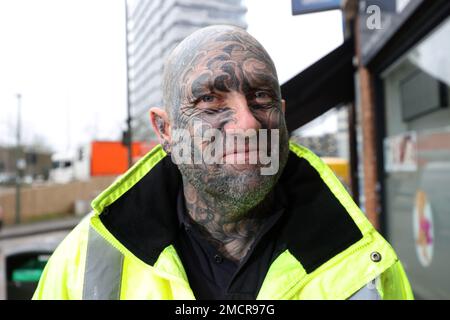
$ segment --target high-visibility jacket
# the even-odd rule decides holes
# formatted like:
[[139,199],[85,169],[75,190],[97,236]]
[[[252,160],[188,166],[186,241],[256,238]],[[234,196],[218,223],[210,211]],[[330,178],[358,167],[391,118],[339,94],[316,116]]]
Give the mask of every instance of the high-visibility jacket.
[[[195,299],[181,260],[174,246],[177,229],[176,197],[181,185],[180,173],[161,147],[157,146],[92,202],[93,212],[87,216],[68,235],[54,252],[44,270],[33,299]],[[413,295],[402,265],[391,246],[372,226],[328,166],[319,158],[306,148],[290,143],[290,153],[288,162],[279,180],[288,200],[288,205],[283,215],[283,227],[277,235],[287,246],[270,265],[256,299],[347,299],[376,278],[375,288],[382,299],[412,299]]]

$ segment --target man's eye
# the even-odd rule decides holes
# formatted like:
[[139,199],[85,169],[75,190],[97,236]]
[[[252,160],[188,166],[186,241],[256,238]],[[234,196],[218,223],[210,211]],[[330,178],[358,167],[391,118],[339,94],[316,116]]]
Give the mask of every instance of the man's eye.
[[262,91],[257,91],[256,93],[255,91],[255,96],[257,99],[261,99],[270,98],[270,97],[266,92]]
[[211,95],[205,95],[200,98],[201,103],[202,102],[209,103],[211,103],[215,101],[215,96]]
[[264,91],[256,91],[254,94],[254,98],[256,101],[256,102],[264,104],[265,103],[270,103],[272,100],[272,98],[270,94]]

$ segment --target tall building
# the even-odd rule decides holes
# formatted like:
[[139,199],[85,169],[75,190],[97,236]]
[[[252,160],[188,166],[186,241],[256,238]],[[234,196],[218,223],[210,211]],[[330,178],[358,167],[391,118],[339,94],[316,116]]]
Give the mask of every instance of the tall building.
[[128,0],[128,36],[129,96],[133,130],[133,140],[150,140],[154,135],[149,124],[148,108],[155,106],[162,106],[162,95],[161,84],[164,60],[173,48],[188,35],[201,28],[216,24],[228,24],[246,28],[245,15],[247,10],[242,0]]

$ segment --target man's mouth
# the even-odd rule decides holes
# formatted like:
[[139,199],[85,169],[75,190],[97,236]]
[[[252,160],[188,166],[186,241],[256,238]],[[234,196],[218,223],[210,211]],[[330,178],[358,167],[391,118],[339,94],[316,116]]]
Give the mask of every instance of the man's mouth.
[[224,152],[223,157],[223,162],[226,164],[257,164],[258,162],[259,147],[251,147],[247,145],[247,146],[240,148],[236,148],[235,150],[227,152]]

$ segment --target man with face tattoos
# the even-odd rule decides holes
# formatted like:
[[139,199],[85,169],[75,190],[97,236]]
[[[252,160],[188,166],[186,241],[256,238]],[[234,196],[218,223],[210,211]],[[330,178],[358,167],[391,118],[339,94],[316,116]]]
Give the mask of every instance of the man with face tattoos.
[[284,115],[285,103],[281,96],[274,63],[262,46],[244,30],[229,26],[212,26],[197,31],[180,43],[169,56],[164,67],[163,84],[164,107],[150,109],[150,122],[162,142],[92,202],[93,211],[70,233],[53,254],[44,271],[34,297],[38,299],[343,299],[411,299],[412,293],[401,263],[392,248],[368,221],[330,169],[312,152],[289,141]]

